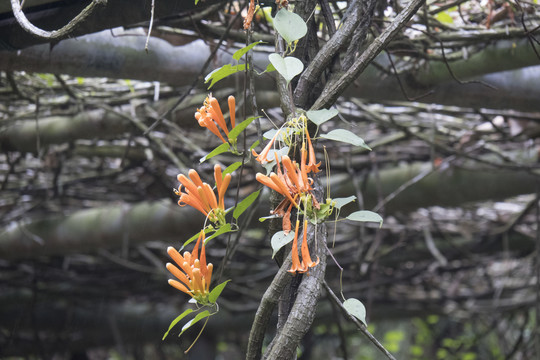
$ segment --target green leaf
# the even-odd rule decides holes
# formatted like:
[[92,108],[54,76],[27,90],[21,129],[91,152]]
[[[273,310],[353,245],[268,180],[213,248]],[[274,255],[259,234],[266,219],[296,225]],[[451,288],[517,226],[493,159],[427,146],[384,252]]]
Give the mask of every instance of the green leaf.
[[298,59],[294,57],[288,57],[282,58],[278,53],[273,53],[268,56],[270,61],[275,68],[285,79],[288,85],[292,79],[303,71],[304,67],[303,63]]
[[[263,133],[263,138],[266,139],[271,139],[275,136],[278,131],[277,129],[271,129]],[[282,140],[281,135],[278,139]],[[283,131],[280,132],[283,133]]]
[[323,123],[331,119],[339,114],[338,110],[332,108],[332,109],[310,110],[306,112],[306,116],[314,123],[318,126],[319,126]]
[[440,12],[435,16],[438,21],[444,24],[453,24],[454,22],[454,20],[451,16],[447,11],[443,11],[445,12]]
[[218,236],[232,231],[230,222],[226,224],[222,226],[218,229],[210,236],[206,238],[205,239],[205,245],[209,241]]
[[247,119],[239,124],[236,125],[229,133],[228,138],[231,140],[235,140],[245,128],[255,120],[256,119],[261,117],[259,116],[255,117],[251,117]]
[[284,231],[277,231],[273,236],[271,240],[271,244],[273,251],[272,258],[275,258],[274,257],[279,250],[280,249],[294,239],[294,233],[295,232],[291,231],[287,234],[286,235]]
[[166,338],[173,327],[181,320],[186,316],[193,312],[195,310],[191,309],[187,309],[180,315],[173,320],[169,326],[168,330],[167,330],[162,339],[162,342]]
[[200,163],[202,163],[207,160],[211,158],[220,154],[228,151],[230,147],[229,143],[223,143],[217,147],[208,154],[200,159]]
[[205,83],[211,82],[208,88],[209,90],[216,83],[221,80],[231,75],[245,70],[245,64],[241,64],[235,65],[227,64],[214,70],[208,74],[205,78]]
[[274,19],[274,27],[287,43],[289,44],[301,38],[306,35],[307,31],[307,26],[303,19],[298,15],[283,8],[276,14],[276,16]]
[[264,42],[260,40],[258,41],[253,43],[236,51],[233,55],[233,59],[239,61],[242,57],[245,54],[250,50],[256,46]]
[[222,172],[222,176],[224,176],[229,173],[231,173],[238,169],[242,164],[241,160],[230,165]]
[[341,129],[337,129],[333,130],[327,134],[323,134],[319,137],[332,140],[348,143],[353,145],[362,147],[369,150],[373,150],[365,144],[364,140],[353,133],[347,130]]
[[260,189],[248,196],[239,203],[237,205],[233,213],[233,218],[238,219],[239,216],[256,200],[260,193]]
[[222,292],[229,281],[232,281],[230,280],[226,280],[226,281],[220,284],[213,288],[213,289],[210,293],[208,298],[211,303],[215,303],[218,298]]
[[263,222],[269,219],[277,218],[281,218],[280,217],[279,215],[269,215],[271,216],[260,217],[259,220],[261,222]]
[[258,146],[260,142],[261,141],[257,140],[250,146],[249,151],[251,152],[254,148]]
[[[273,64],[271,63],[269,63],[266,68],[263,72],[264,73],[268,72],[272,72],[276,70]],[[261,74],[262,76],[262,73]]]
[[346,309],[348,313],[355,317],[359,320],[365,325],[367,326],[366,320],[365,319],[366,315],[366,311],[365,307],[362,302],[354,298],[350,298],[346,300],[345,300],[343,304],[344,308]]
[[[200,231],[198,232],[183,243],[181,250],[185,248],[185,246],[189,245],[189,244],[197,239],[200,234]],[[204,230],[206,235],[209,233],[215,231],[210,229],[206,228]]]
[[182,327],[182,330],[178,336],[180,337],[182,334],[192,326],[196,324],[200,320],[205,318],[211,316],[210,312],[207,310],[204,311],[198,314],[191,320]]
[[347,215],[346,219],[354,221],[365,222],[379,222],[380,226],[381,227],[382,227],[383,221],[382,217],[376,213],[369,211],[365,210],[361,210],[363,211],[358,211],[351,213],[348,217]]
[[335,203],[334,204],[335,208],[340,209],[345,205],[356,200],[356,196],[353,196],[355,195],[344,198],[336,198],[331,200]]

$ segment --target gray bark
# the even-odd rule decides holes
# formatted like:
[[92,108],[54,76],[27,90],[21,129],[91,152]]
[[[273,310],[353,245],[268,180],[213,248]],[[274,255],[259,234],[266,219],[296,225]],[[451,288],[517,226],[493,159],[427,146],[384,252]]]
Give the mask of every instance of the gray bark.
[[[163,40],[151,38],[149,54],[144,53],[145,35],[113,37],[109,31],[100,33],[62,41],[52,48],[47,45],[39,45],[17,52],[0,52],[0,69],[9,71],[18,70],[33,72],[58,73],[86,77],[101,76],[152,81],[162,81],[174,85],[189,85],[194,80],[211,51],[201,40],[182,46],[174,46]],[[424,102],[473,107],[525,110],[538,110],[537,100],[540,96],[540,88],[536,86],[540,73],[538,61],[525,39],[512,42],[504,40],[495,42],[467,59],[449,62],[455,74],[460,80],[475,79],[484,81],[497,87],[497,91],[478,84],[463,85],[453,80],[443,62],[432,61],[408,72],[400,74],[408,96],[413,97],[424,94],[434,86],[434,93],[419,100]],[[376,100],[404,100],[405,96],[400,89],[395,77],[383,74],[373,66],[369,66],[347,90],[344,95]],[[230,52],[219,50],[209,70],[233,62]],[[275,90],[273,76],[266,74],[256,78],[258,90]],[[261,71],[268,63],[266,52],[256,51],[254,55],[254,64]],[[217,84],[218,89],[233,84],[234,76]],[[386,56],[380,56],[375,61],[387,66]]]
[[[131,244],[146,242],[152,240],[176,241],[188,238],[198,230],[201,222],[193,221],[193,217],[199,216],[198,212],[188,207],[180,208],[175,204],[158,202],[132,205],[127,204],[79,211],[71,215],[58,218],[15,222],[0,231],[0,258],[11,259],[32,258],[44,255],[61,254],[95,250],[99,248],[116,248],[120,247],[126,235]],[[480,167],[451,167],[433,172],[397,196],[384,206],[386,213],[410,211],[420,207],[436,206],[457,206],[467,203],[505,198],[521,194],[534,193],[538,178],[530,174],[509,169],[487,169],[480,171]],[[418,163],[380,171],[378,179],[372,174],[367,180],[364,196],[365,208],[371,210],[378,200],[377,186],[384,197],[394,191],[401,185],[428,169],[432,165]],[[349,196],[356,192],[349,177],[342,177],[340,181],[332,186],[332,197]],[[269,209],[260,207],[254,218],[267,215]],[[262,226],[257,220],[253,226]]]

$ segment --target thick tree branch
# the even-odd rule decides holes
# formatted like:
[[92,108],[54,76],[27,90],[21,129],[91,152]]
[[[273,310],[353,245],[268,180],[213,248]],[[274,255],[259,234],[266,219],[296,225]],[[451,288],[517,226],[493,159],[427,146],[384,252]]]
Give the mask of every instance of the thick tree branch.
[[290,268],[292,263],[290,253],[285,259],[278,272],[264,294],[258,308],[251,328],[246,355],[246,360],[257,360],[261,358],[261,354],[265,332],[266,332],[272,313],[279,300],[281,294],[292,279],[291,274],[286,271]]
[[360,0],[354,0],[349,8],[348,15],[344,23],[320,50],[301,75],[294,93],[295,103],[301,107],[305,107],[311,91],[317,82],[319,82],[323,71],[325,70],[332,59],[338,52],[343,47],[347,44],[351,37],[360,20]]
[[327,84],[321,95],[312,107],[312,109],[319,109],[331,106],[344,91],[366,68],[369,64],[388,44],[391,40],[403,27],[424,3],[424,0],[412,0],[407,6],[395,19],[370,45],[363,53],[357,61],[335,82]]
[[[302,281],[299,286],[298,293],[286,322],[276,335],[268,347],[263,359],[276,360],[287,360],[294,359],[296,355],[296,350],[301,340],[309,329],[315,316],[315,312],[318,301],[320,295],[326,269],[326,247],[319,244],[311,254],[312,258],[319,257],[321,262],[310,270],[309,275],[303,275]],[[317,233],[315,239],[320,242],[326,240],[326,227],[320,224],[317,231],[309,233]]]

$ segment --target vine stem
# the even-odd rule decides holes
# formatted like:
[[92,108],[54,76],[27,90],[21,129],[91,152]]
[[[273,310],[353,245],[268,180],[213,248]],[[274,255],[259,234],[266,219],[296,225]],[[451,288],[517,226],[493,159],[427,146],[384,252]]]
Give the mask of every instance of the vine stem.
[[354,323],[358,328],[368,339],[371,342],[389,359],[396,360],[394,356],[368,331],[366,325],[361,322],[347,311],[337,296],[329,286],[324,279],[323,285],[328,294],[330,298],[341,310],[344,316]]

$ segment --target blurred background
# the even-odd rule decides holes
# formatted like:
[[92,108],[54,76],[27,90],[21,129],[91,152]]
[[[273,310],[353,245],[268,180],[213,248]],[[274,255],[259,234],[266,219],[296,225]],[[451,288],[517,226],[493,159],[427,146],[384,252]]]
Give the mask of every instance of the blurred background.
[[[222,279],[232,279],[220,299],[220,314],[213,317],[189,355],[183,354],[198,334],[197,328],[178,339],[179,327],[164,341],[160,340],[172,320],[189,306],[187,296],[167,285],[167,246],[180,246],[200,229],[205,217],[191,208],[177,206],[176,175],[194,168],[212,185],[214,164],[228,166],[239,159],[225,153],[200,164],[199,159],[221,143],[192,117],[208,94],[203,78],[213,69],[232,62],[232,53],[245,44],[245,33],[240,29],[242,2],[207,1],[196,6],[190,1],[155,2],[153,29],[145,51],[152,2],[113,0],[101,6],[64,41],[40,39],[27,33],[15,22],[9,2],[0,3],[0,290],[0,359],[243,359],[251,323],[263,293],[277,271],[266,224],[257,220],[271,211],[266,191],[242,219],[242,231],[214,239],[207,249],[208,260],[224,270]],[[321,133],[342,127],[362,137],[373,151],[322,139],[315,141],[318,159],[326,158],[331,171],[320,179],[329,185],[331,197],[357,196],[357,201],[342,210],[342,216],[362,208],[378,212],[385,220],[380,230],[377,223],[328,222],[328,245],[343,271],[343,294],[362,300],[367,309],[368,328],[398,359],[537,359],[539,355],[540,263],[538,143],[540,114],[539,15],[537,1],[429,1],[335,104],[341,115],[321,125]],[[382,355],[332,304],[323,291],[314,324],[299,349],[299,359],[383,359]],[[263,133],[284,121],[272,72],[254,77],[257,108],[263,110],[259,134],[254,122],[245,133],[248,148]],[[60,28],[91,2],[87,1],[26,0],[24,10],[29,20],[45,29]],[[254,65],[259,73],[267,67],[267,55],[273,51],[273,32],[268,7],[255,14],[253,39],[268,42],[255,48]],[[211,89],[223,108],[230,94],[237,96],[237,122],[245,118],[243,76],[230,76]],[[253,177],[261,169],[248,159],[242,173],[235,172],[226,201],[231,207],[238,187],[241,199],[261,187]],[[379,1],[374,8],[370,30],[361,50],[377,35],[405,4]],[[323,26],[326,6],[338,26],[349,3],[323,1],[315,7],[313,18],[322,45],[332,31]],[[340,270],[330,259],[326,279],[336,293],[340,288]]]

